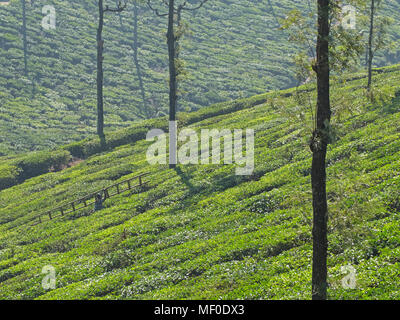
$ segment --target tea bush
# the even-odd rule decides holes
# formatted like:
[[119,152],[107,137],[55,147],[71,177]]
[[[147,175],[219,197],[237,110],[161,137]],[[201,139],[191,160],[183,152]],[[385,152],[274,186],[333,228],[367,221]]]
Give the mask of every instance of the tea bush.
[[[234,165],[179,165],[174,171],[166,165],[148,165],[145,154],[150,143],[142,139],[145,128],[166,128],[165,118],[146,121],[120,131],[107,141],[117,141],[98,153],[96,139],[90,139],[43,154],[25,154],[18,157],[0,158],[0,171],[4,177],[19,174],[16,164],[24,160],[26,164],[46,163],[82,152],[83,161],[61,171],[47,172],[0,191],[0,299],[311,299],[312,228],[312,200],[310,178],[311,154],[307,145],[307,131],[302,129],[304,123],[292,121],[281,113],[273,97],[279,96],[288,113],[294,112],[296,104],[290,90],[254,98],[259,104],[242,100],[240,107],[232,105],[238,101],[219,104],[222,109],[231,107],[236,111],[219,114],[219,109],[190,114],[181,114],[182,126],[196,130],[217,128],[255,129],[255,173],[248,177],[236,177]],[[399,299],[399,227],[398,196],[400,183],[399,130],[400,109],[399,100],[395,97],[388,102],[390,113],[384,105],[360,103],[358,112],[348,114],[335,124],[339,138],[328,147],[327,186],[329,205],[328,295],[330,299]],[[147,188],[123,193],[106,200],[104,209],[94,212],[89,208],[32,226],[38,216],[60,205],[143,172],[149,172]],[[351,86],[360,99],[365,78],[358,76],[333,88],[333,94],[346,96]],[[350,264],[357,270],[357,288],[350,291],[341,287],[342,267]],[[400,70],[391,67],[392,71],[375,74],[373,79],[384,82],[388,89],[398,89],[400,82]],[[56,270],[57,288],[45,291],[41,286],[42,267],[51,264]]]

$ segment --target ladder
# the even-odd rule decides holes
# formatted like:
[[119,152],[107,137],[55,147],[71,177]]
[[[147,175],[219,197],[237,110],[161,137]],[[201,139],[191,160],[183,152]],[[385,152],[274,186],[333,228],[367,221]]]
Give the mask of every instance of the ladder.
[[[67,214],[89,207],[95,203],[94,199],[97,194],[104,192],[105,199],[118,195],[132,189],[139,187],[143,187],[147,185],[148,181],[143,181],[144,177],[150,173],[144,173],[117,183],[97,191],[77,200],[64,204],[51,210],[41,214],[35,217],[36,222],[31,226],[35,226],[41,223],[45,220],[52,220],[58,217],[61,217]],[[135,183],[137,179],[137,183]]]

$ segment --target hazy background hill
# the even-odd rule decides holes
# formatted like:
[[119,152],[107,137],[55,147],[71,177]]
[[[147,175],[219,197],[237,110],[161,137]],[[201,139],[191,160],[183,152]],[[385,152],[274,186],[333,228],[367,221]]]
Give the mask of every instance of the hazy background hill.
[[[0,156],[30,150],[45,149],[63,143],[79,140],[95,133],[96,109],[96,42],[97,12],[96,1],[39,1],[27,2],[28,75],[24,75],[21,1],[14,0],[7,6],[0,6]],[[293,8],[309,10],[310,1],[280,1],[212,0],[196,13],[185,13],[185,18],[190,26],[191,34],[184,39],[182,57],[186,62],[189,78],[180,86],[184,92],[180,104],[180,111],[191,111],[213,103],[261,93],[274,89],[288,88],[294,85],[291,69],[291,56],[295,51],[287,40],[288,36],[284,31],[278,30],[277,18],[282,18]],[[126,126],[146,115],[137,111],[145,105],[151,116],[164,115],[168,103],[167,78],[168,67],[165,36],[166,19],[156,17],[143,5],[138,7],[137,52],[146,97],[143,103],[134,56],[134,8],[132,2],[121,16],[107,13],[104,31],[105,47],[105,88],[104,92],[106,131]],[[57,28],[47,31],[41,27],[42,7],[49,4],[55,5],[57,16]],[[399,50],[379,56],[375,61],[378,66],[399,62]],[[390,2],[386,10],[395,20],[400,10],[399,0]],[[399,33],[399,27],[395,24],[391,31],[394,40]],[[113,5],[116,1],[108,0],[106,4]]]

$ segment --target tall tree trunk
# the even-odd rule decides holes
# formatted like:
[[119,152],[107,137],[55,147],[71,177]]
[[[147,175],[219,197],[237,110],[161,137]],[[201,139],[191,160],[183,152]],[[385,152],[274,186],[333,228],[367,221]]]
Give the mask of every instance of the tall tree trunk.
[[372,82],[372,70],[373,54],[373,50],[372,45],[373,47],[374,26],[375,6],[375,0],[371,0],[370,17],[370,28],[369,32],[368,51],[368,83],[367,87],[368,91],[370,90]]
[[23,23],[22,27],[23,41],[24,61],[24,74],[26,77],[28,73],[27,62],[27,54],[28,56],[27,49],[27,37],[26,18],[26,0],[21,0],[22,6],[22,23]]
[[273,6],[270,0],[268,0],[268,3],[271,10],[271,12],[273,16],[277,27],[278,27],[279,29],[280,25],[279,21],[275,13],[274,7]]
[[313,210],[313,254],[312,277],[312,296],[313,300],[325,300],[327,297],[327,246],[328,248],[327,233],[328,209],[326,191],[326,159],[327,147],[329,140],[329,124],[331,115],[330,102],[330,79],[329,56],[329,38],[330,28],[329,24],[330,0],[318,0],[318,35],[316,52],[317,56],[316,68],[317,74],[317,95],[316,125],[311,144],[311,149],[313,153],[311,178],[312,182]]
[[141,94],[143,111],[149,119],[151,117],[151,113],[147,105],[147,108],[146,105],[146,97],[143,79],[141,69],[138,58],[138,7],[136,1],[134,3],[133,12],[134,16],[133,45],[134,61],[137,72]]
[[[179,6],[176,14],[177,15],[176,22],[177,28],[179,29],[181,28],[182,20],[182,6]],[[180,54],[180,42],[179,44],[180,39],[175,39],[175,61],[178,61]],[[175,107],[177,111],[179,107],[179,97],[178,93],[179,87],[179,81],[180,80],[176,79],[176,89],[175,89],[177,93],[176,96],[176,100]],[[178,78],[179,73],[183,71],[181,70],[176,70],[176,77]],[[181,34],[180,37],[182,36]]]
[[[118,12],[119,19],[120,23],[121,31],[123,32],[124,30],[122,18],[121,12]],[[115,0],[116,6],[117,8],[120,2],[120,0]],[[136,6],[136,1],[135,4]]]
[[[175,60],[176,56],[175,47],[174,19],[174,0],[169,0],[168,26],[167,39],[168,46],[169,64],[169,73],[170,79],[169,83],[170,87],[169,94],[169,118],[170,124],[175,123],[176,119],[176,112],[177,90],[176,71]],[[177,138],[176,135],[176,130],[171,131],[171,125],[170,128],[170,168],[176,168],[176,162],[177,150],[176,143]]]
[[98,0],[99,12],[99,23],[97,31],[97,133],[102,141],[104,138],[104,121],[103,100],[103,48],[104,42],[102,39],[102,33],[104,21],[104,13],[103,0]]

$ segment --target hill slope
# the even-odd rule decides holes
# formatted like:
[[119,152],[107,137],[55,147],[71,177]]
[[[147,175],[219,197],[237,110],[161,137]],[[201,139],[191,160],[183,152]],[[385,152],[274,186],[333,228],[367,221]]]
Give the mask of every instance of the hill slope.
[[[27,2],[28,74],[24,76],[21,0],[12,0],[9,6],[0,6],[0,156],[23,151],[45,149],[85,138],[95,133],[96,107],[96,44],[97,12],[95,1],[34,1],[32,5]],[[217,102],[264,93],[269,90],[288,88],[294,85],[290,71],[291,57],[295,48],[287,41],[288,35],[278,29],[276,17],[283,18],[291,9],[298,8],[307,12],[308,6],[305,1],[274,1],[212,0],[198,12],[185,14],[192,33],[183,43],[182,57],[187,61],[188,78],[181,87],[185,93],[180,103],[180,111],[194,110]],[[142,77],[145,91],[145,109],[151,111],[150,115],[162,115],[167,109],[168,102],[167,85],[167,51],[164,37],[167,21],[156,17],[144,6],[140,6],[138,11],[137,46],[135,46],[134,17],[133,5],[120,15],[107,14],[104,31],[105,47],[104,59],[105,79],[105,112],[106,130],[112,130],[129,125],[144,115],[140,110],[143,104],[137,67],[134,60],[134,49],[137,49],[139,69]],[[41,26],[43,4],[54,5],[56,12],[56,29],[46,31]],[[400,62],[397,47],[391,54],[377,56],[375,63],[379,66]],[[397,21],[400,10],[400,1],[390,1],[386,11]],[[391,29],[392,39],[398,39],[399,27],[395,24]]]
[[[235,176],[235,165],[200,165],[180,166],[174,171],[162,165],[150,166],[144,157],[150,142],[140,140],[133,144],[120,146],[109,152],[92,156],[72,168],[39,176],[0,192],[0,299],[125,299],[218,299],[286,299],[311,298],[311,231],[310,154],[306,141],[308,135],[301,122],[289,122],[279,110],[279,103],[294,114],[297,107],[292,90],[266,94],[252,99],[265,102],[253,103],[250,99],[234,112],[213,116],[223,107],[213,106],[188,127],[196,130],[207,128],[253,128],[255,132],[255,173],[248,177]],[[330,146],[328,157],[328,192],[330,209],[329,236],[329,298],[334,299],[399,299],[400,245],[399,231],[400,151],[400,100],[398,96],[384,106],[359,105],[359,112],[344,118],[337,127],[338,141]],[[63,203],[80,198],[93,191],[141,173],[149,171],[149,187],[141,192],[125,193],[107,200],[105,209],[89,215],[87,210],[30,227],[38,215]],[[349,263],[357,270],[357,289],[345,291],[341,286],[341,268]],[[52,265],[57,273],[57,289],[46,291],[41,287],[42,267]],[[400,85],[400,70],[393,68],[373,78],[393,89]],[[351,81],[334,90],[339,95],[351,92],[356,98],[361,95],[362,78]]]

